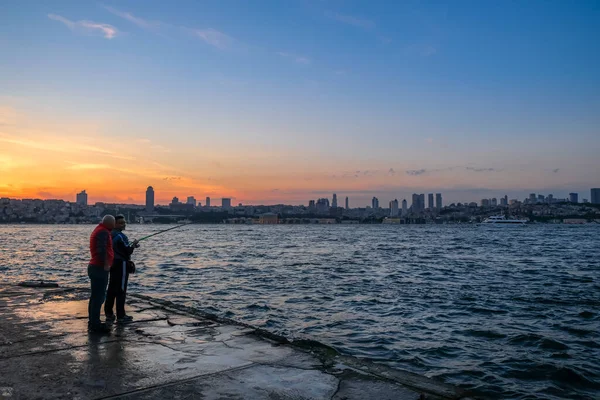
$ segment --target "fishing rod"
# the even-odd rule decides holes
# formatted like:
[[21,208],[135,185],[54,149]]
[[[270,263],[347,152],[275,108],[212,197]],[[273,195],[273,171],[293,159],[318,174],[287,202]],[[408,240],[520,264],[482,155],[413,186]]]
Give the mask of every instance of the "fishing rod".
[[139,239],[137,239],[137,242],[141,242],[141,241],[160,234],[185,226],[190,224],[192,223],[186,223],[184,224],[183,224],[173,227],[145,236]]

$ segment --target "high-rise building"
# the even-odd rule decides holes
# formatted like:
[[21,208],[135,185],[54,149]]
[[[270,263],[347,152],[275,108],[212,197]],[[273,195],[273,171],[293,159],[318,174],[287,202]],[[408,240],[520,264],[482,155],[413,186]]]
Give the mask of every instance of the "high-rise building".
[[221,207],[226,210],[231,208],[231,199],[229,198],[222,198],[222,203]]
[[179,204],[179,200],[178,197],[174,196],[176,197],[173,197],[171,204],[175,205]]
[[205,201],[205,205],[206,207],[210,207],[211,205],[211,201],[210,197],[206,197]]
[[413,213],[418,213],[424,211],[425,207],[425,195],[423,194],[413,194],[412,197],[412,204],[411,208]]
[[197,202],[194,196],[189,196],[186,203],[189,205],[194,205],[192,206],[196,207]]
[[151,214],[154,210],[154,203],[155,195],[154,190],[152,186],[147,187],[146,196],[146,212]]
[[390,201],[389,205],[390,211],[390,216],[393,217],[397,217],[399,213],[399,203],[397,199]]
[[76,197],[76,202],[78,205],[82,205],[87,206],[88,202],[88,196],[85,189],[83,191],[77,194]]
[[309,203],[309,209],[315,209],[315,200],[310,200]]
[[317,212],[322,213],[324,214],[329,212],[330,205],[329,200],[330,199],[325,198],[321,198],[317,200],[316,205]]
[[405,216],[408,214],[408,208],[406,199],[403,199],[402,202],[402,215]]
[[497,198],[492,198],[490,202],[490,204],[492,207],[496,207],[497,205]]
[[428,207],[430,211],[433,211],[434,209],[434,195],[435,194],[432,193],[428,194]]
[[545,196],[540,194],[539,196],[538,194],[537,202],[540,203],[544,203],[545,201]]
[[374,197],[372,199],[372,208],[375,209],[379,209],[379,202],[378,198]]
[[591,203],[594,204],[600,204],[600,188],[592,188],[591,191]]
[[548,204],[553,204],[554,202],[553,194],[549,194],[546,199]]
[[578,203],[578,193],[569,193],[569,202],[574,203]]
[[506,207],[508,204],[508,202],[507,197],[503,197],[501,198],[500,199],[500,206]]
[[481,207],[489,207],[490,205],[490,200],[488,199],[482,199],[481,202]]
[[412,196],[412,200],[411,209],[413,213],[415,213],[419,212],[419,195],[415,193],[413,193]]
[[439,212],[441,210],[443,206],[442,203],[442,197],[441,193],[437,193],[436,196],[436,208]]
[[349,199],[348,195],[345,199],[345,209],[348,210],[349,208]]
[[334,193],[333,196],[332,202],[332,206],[333,208],[337,208],[338,207],[337,198],[337,194]]
[[537,201],[536,195],[535,193],[531,193],[529,196],[529,203],[531,204],[535,204]]

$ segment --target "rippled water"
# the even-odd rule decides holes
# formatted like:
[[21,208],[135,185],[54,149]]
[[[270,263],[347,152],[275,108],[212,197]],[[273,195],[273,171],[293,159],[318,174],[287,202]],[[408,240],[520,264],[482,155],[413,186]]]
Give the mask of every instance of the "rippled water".
[[[197,307],[293,337],[308,336],[350,354],[410,370],[479,391],[483,395],[498,398],[600,398],[600,226],[538,226],[512,227],[458,226],[254,226],[192,225],[143,242],[143,246],[134,256],[139,271],[131,280],[130,291],[144,292]],[[3,282],[30,279],[54,279],[68,285],[87,284],[88,239],[93,226],[19,226],[0,226],[0,270]],[[140,237],[165,226],[135,225],[128,230],[130,238]]]

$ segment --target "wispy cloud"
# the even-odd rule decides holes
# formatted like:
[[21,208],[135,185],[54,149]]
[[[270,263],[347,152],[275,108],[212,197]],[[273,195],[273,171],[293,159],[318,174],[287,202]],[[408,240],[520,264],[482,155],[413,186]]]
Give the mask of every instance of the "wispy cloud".
[[560,171],[560,168],[556,168],[551,171],[556,174],[557,173]]
[[50,137],[32,139],[20,138],[16,138],[4,135],[0,135],[0,142],[3,142],[40,150],[51,151],[63,153],[77,153],[86,152],[95,153],[114,158],[129,160],[135,160],[135,158],[118,154],[114,152],[101,148],[83,143],[77,143],[67,139],[68,138]]
[[67,169],[76,170],[87,170],[104,169],[108,169],[112,168],[109,165],[105,164],[100,164],[86,163],[80,164],[76,163],[72,163],[72,165],[68,166]]
[[407,175],[413,176],[417,176],[422,175],[428,172],[427,171],[426,169],[420,169],[418,170],[409,170],[405,171]]
[[388,171],[388,175],[390,176],[394,176],[396,175],[396,171],[392,168],[391,167]]
[[72,21],[59,15],[53,14],[48,14],[48,18],[62,23],[66,26],[73,31],[90,34],[100,33],[107,39],[112,39],[116,37],[119,32],[117,28],[111,25],[103,23],[99,23],[91,21],[85,20],[76,21]]
[[331,18],[340,22],[356,27],[364,29],[372,29],[377,25],[373,21],[355,16],[339,14],[340,13],[327,13],[326,15]]
[[469,167],[465,167],[466,170],[476,172],[489,172],[500,171],[500,170],[493,168],[481,168]]
[[433,45],[420,43],[416,43],[406,47],[406,52],[412,55],[417,55],[423,57],[429,57],[435,55],[437,52],[437,48]]
[[463,169],[468,171],[480,173],[489,172],[500,172],[503,170],[498,168],[486,167],[482,167],[460,166],[448,166],[450,167],[428,169],[422,168],[424,169],[408,170],[405,171],[406,174],[412,176],[417,176],[426,174],[430,174],[434,173],[452,171],[458,169]]
[[295,63],[306,65],[311,64],[311,60],[307,57],[294,54],[285,52],[278,52],[277,54],[282,57],[292,59]]
[[111,13],[133,23],[141,28],[148,29],[153,29],[159,27],[161,23],[157,21],[151,21],[135,16],[129,12],[121,11],[112,7],[108,6],[104,6],[105,9]]
[[208,28],[204,29],[186,29],[190,32],[195,36],[204,41],[205,43],[223,50],[231,47],[234,41],[234,39],[228,35],[212,28]]

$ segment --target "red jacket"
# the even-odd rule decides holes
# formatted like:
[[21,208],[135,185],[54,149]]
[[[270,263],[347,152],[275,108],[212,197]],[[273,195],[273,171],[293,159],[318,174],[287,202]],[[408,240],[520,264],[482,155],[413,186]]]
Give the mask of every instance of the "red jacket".
[[114,259],[114,253],[112,243],[112,239],[110,230],[102,224],[99,224],[92,233],[90,239],[90,247],[91,259],[89,263],[91,265],[102,267],[107,264],[111,267]]

